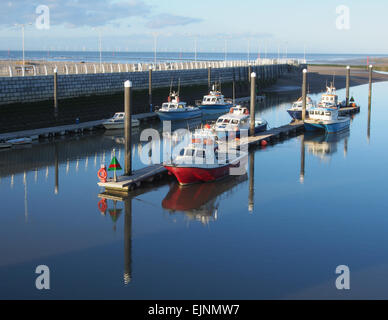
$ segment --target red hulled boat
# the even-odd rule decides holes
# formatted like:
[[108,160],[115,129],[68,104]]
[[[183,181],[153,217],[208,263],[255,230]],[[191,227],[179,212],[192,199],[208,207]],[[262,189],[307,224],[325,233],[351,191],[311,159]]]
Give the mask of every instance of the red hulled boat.
[[231,175],[231,169],[235,168],[240,175],[244,174],[247,161],[247,153],[234,150],[234,152],[220,152],[215,141],[215,135],[210,131],[203,130],[203,131],[194,135],[191,144],[183,149],[180,155],[171,163],[165,163],[164,166],[171,174],[175,176],[181,185],[187,185],[191,184],[215,181]]

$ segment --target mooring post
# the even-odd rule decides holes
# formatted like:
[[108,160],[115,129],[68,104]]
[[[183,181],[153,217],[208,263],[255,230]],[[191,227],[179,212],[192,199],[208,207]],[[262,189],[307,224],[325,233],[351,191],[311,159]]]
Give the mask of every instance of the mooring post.
[[124,256],[124,284],[127,285],[131,282],[132,278],[132,200],[133,199],[129,198],[124,200],[125,215],[124,228],[124,251],[125,249]]
[[211,86],[211,67],[208,67],[208,89],[210,92]]
[[149,69],[149,100],[150,112],[153,112],[152,95],[152,66],[150,66]]
[[349,105],[350,99],[350,92],[349,94],[350,88],[350,66],[347,66],[346,85],[346,107],[350,106]]
[[54,70],[54,111],[56,117],[58,113],[58,70],[56,67]]
[[236,96],[236,94],[235,81],[233,78],[233,106],[235,106]]
[[256,73],[252,73],[250,76],[251,80],[251,88],[250,107],[250,135],[253,136],[255,135],[255,116],[256,96]]
[[307,96],[307,69],[304,69],[303,72],[303,76],[302,93],[303,104],[302,107],[302,121],[304,122],[306,118],[306,114]]
[[128,80],[124,82],[124,100],[125,108],[124,106],[125,116],[125,176],[132,176],[132,151],[131,153],[132,147],[132,139],[131,135],[132,131],[131,106],[132,94],[132,82]]
[[369,94],[368,103],[368,107],[371,108],[372,94],[372,85],[373,77],[372,79],[373,69],[373,65],[369,65]]

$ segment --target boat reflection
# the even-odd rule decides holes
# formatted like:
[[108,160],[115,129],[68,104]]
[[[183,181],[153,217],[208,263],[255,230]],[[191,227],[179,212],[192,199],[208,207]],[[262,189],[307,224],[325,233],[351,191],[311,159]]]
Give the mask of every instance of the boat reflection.
[[246,175],[230,177],[216,182],[197,184],[183,187],[176,183],[170,184],[170,190],[162,202],[162,207],[172,215],[178,213],[182,213],[187,217],[189,221],[198,221],[205,225],[212,221],[217,221],[218,217],[218,209],[222,196],[228,196],[242,183],[247,180],[247,173]]
[[347,145],[348,145],[347,141],[350,136],[350,130],[345,131],[333,134],[318,134],[306,133],[304,136],[304,143],[307,148],[308,152],[319,158],[323,161],[330,161],[331,155],[335,154],[338,150],[338,144],[344,140],[344,153],[346,157],[347,151]]

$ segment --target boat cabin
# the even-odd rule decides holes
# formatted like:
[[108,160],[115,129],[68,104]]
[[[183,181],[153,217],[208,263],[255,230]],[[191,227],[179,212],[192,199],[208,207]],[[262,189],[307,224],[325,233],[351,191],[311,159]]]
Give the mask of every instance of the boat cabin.
[[325,121],[337,120],[338,118],[338,109],[322,108],[314,108],[309,111],[309,118],[312,120],[327,120]]
[[123,112],[119,112],[121,113],[116,113],[112,118],[112,120],[120,120],[124,121],[125,117],[125,113]]
[[204,96],[202,103],[204,105],[224,105],[225,103],[224,97],[220,92],[216,91],[211,91],[209,95]]
[[328,87],[326,93],[322,95],[320,102],[321,105],[327,105],[338,106],[339,102],[338,100],[338,96],[336,93],[336,88],[332,86]]

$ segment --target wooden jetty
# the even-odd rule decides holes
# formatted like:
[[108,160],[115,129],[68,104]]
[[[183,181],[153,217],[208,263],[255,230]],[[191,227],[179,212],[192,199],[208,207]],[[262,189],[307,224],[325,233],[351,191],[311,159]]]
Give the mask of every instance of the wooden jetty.
[[[117,182],[113,181],[113,179],[109,179],[106,183],[102,182],[98,182],[98,186],[105,188],[106,192],[110,193],[114,192],[121,193],[129,192],[138,188],[147,183],[153,183],[164,178],[167,174],[167,171],[162,164],[156,164],[133,172],[132,176],[121,176],[117,178]],[[247,143],[249,148],[260,146],[264,140],[268,143],[274,144],[280,140],[295,136],[304,131],[304,126],[302,122],[295,122],[290,124],[275,128],[269,130],[250,137],[246,140],[242,140],[237,144],[237,148],[241,148],[242,145]]]
[[[106,119],[99,120],[79,123],[80,124],[75,124],[52,127],[43,128],[28,130],[0,134],[0,141],[21,138],[30,137],[36,139],[40,137],[56,136],[65,135],[69,133],[77,133],[85,131],[91,131],[96,129],[102,127],[102,123],[106,121]],[[157,113],[147,113],[134,115],[131,117],[138,120],[142,123],[144,123],[158,119]]]

